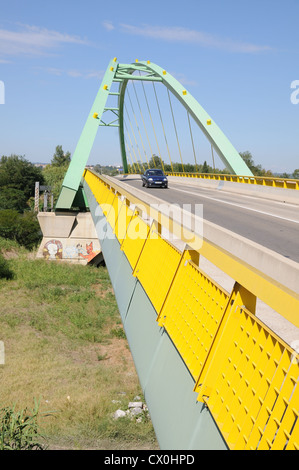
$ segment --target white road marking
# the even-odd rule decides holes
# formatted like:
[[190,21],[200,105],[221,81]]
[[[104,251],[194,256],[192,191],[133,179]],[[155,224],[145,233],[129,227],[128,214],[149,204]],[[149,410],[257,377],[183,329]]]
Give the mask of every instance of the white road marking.
[[201,194],[194,192],[171,187],[170,189],[194,195],[198,197],[201,197],[215,201],[225,204],[230,205],[241,208],[247,210],[255,212],[280,219],[294,223],[299,224],[299,220],[295,220],[287,218],[271,213],[266,212],[251,208],[238,204],[226,201],[224,201],[220,199],[208,196],[205,196]]

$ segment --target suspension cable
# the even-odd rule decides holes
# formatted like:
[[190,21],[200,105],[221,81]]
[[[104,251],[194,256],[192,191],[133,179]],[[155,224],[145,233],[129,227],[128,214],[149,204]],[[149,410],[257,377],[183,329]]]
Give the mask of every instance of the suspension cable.
[[182,169],[184,173],[184,166],[182,158],[180,146],[178,136],[177,130],[175,122],[173,110],[170,97],[169,89],[167,88],[168,97],[171,111],[174,127],[177,140],[178,148],[182,165]]
[[[160,160],[163,171],[164,171],[164,166],[163,161],[161,155],[162,155],[160,150],[154,125],[150,110],[148,101],[143,81],[141,81],[142,86],[146,103],[150,118],[154,134],[158,150]],[[154,166],[156,166],[155,160],[153,157]],[[140,71],[139,70],[139,75],[141,75]],[[154,157],[154,154],[153,155]]]
[[[129,131],[127,127],[126,123],[125,121],[125,126],[128,137],[132,148],[133,154],[135,158],[138,169],[141,174],[141,172],[140,166],[135,152],[135,151],[130,135]],[[143,163],[141,162],[140,162],[141,164]]]
[[213,164],[214,174],[215,172],[215,164],[214,157],[213,146],[211,143],[211,147],[212,157]]
[[156,99],[157,105],[159,112],[160,117],[163,131],[165,140],[168,153],[172,170],[172,172],[174,172],[172,163],[170,154],[168,145],[167,140],[163,123],[161,112],[157,96],[154,82],[152,82]]
[[[136,90],[135,85],[133,80],[132,83],[136,98],[140,112],[143,124],[147,139],[150,149],[151,155],[153,155],[152,147],[151,146],[150,139],[149,139],[146,127],[142,112],[138,96]],[[155,163],[156,162],[154,162],[154,166],[156,166]],[[154,159],[152,160],[154,161]]]
[[[140,159],[141,164],[143,168],[143,171],[145,171],[145,168],[143,164],[142,158],[138,144],[134,131],[129,115],[126,105],[125,104],[125,108],[130,125],[130,126],[132,130],[133,135],[138,152]],[[138,166],[139,168],[139,165]]]
[[131,153],[129,146],[129,145],[126,139],[125,140],[125,144],[130,157],[131,162],[131,166],[134,172],[135,174],[136,172],[135,163],[134,163]]
[[194,157],[195,163],[195,167],[199,173],[199,168],[196,160],[196,156],[194,143],[193,138],[192,130],[191,125],[189,112],[187,110],[187,114],[188,120],[190,133],[192,144]]
[[140,131],[136,116],[133,106],[132,102],[128,88],[127,87],[127,92],[129,100],[131,105],[132,111],[135,121],[135,122],[140,139],[141,143],[148,166],[148,168],[150,167],[145,148],[144,146],[142,137]]

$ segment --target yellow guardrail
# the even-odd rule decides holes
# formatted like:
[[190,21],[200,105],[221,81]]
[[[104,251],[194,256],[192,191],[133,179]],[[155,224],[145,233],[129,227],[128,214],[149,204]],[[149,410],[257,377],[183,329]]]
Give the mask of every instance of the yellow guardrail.
[[[161,227],[165,222],[163,214],[149,212],[153,218],[150,226],[141,215],[140,205],[143,212],[149,211],[149,207],[115,183],[86,170],[83,176],[102,210],[131,266],[133,275],[139,280],[157,312],[157,323],[165,328],[194,379],[194,391],[198,393],[198,400],[206,404],[230,449],[274,449],[299,450],[299,421],[298,417],[299,391],[298,379],[299,373],[299,355],[260,320],[255,316],[256,296],[260,298],[298,326],[299,296],[271,279],[203,239],[200,249],[192,249],[192,241],[189,249],[182,252],[161,236]],[[227,292],[202,270],[198,267],[200,254],[215,263],[236,280],[232,293]],[[179,231],[177,225],[172,221],[173,232]]]
[[242,183],[250,185],[257,185],[276,188],[292,189],[299,190],[299,179],[283,178],[272,177],[266,176],[247,176],[237,175],[223,174],[201,173],[177,172],[164,172],[170,176],[177,176],[210,180],[222,181]]

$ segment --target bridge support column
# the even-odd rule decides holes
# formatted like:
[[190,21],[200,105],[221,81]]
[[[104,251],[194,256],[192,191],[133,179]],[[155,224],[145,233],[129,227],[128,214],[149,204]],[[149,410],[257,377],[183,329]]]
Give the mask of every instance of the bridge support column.
[[38,217],[39,223],[43,234],[43,238],[37,254],[37,258],[43,258],[47,260],[59,260],[83,264],[91,263],[92,264],[99,264],[102,260],[101,246],[96,233],[90,212],[81,213],[59,212],[39,212]]

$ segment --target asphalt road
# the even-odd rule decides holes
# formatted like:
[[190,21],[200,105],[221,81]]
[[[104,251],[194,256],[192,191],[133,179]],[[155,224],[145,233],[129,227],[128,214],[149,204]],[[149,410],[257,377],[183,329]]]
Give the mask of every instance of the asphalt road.
[[169,189],[155,188],[143,188],[140,176],[133,176],[122,180],[128,184],[169,203],[178,204],[188,210],[195,211],[195,204],[202,204],[204,219],[234,232],[274,251],[294,261],[299,262],[299,205],[285,203],[267,200],[261,198],[226,192],[219,190],[195,187],[189,184],[169,182]]

